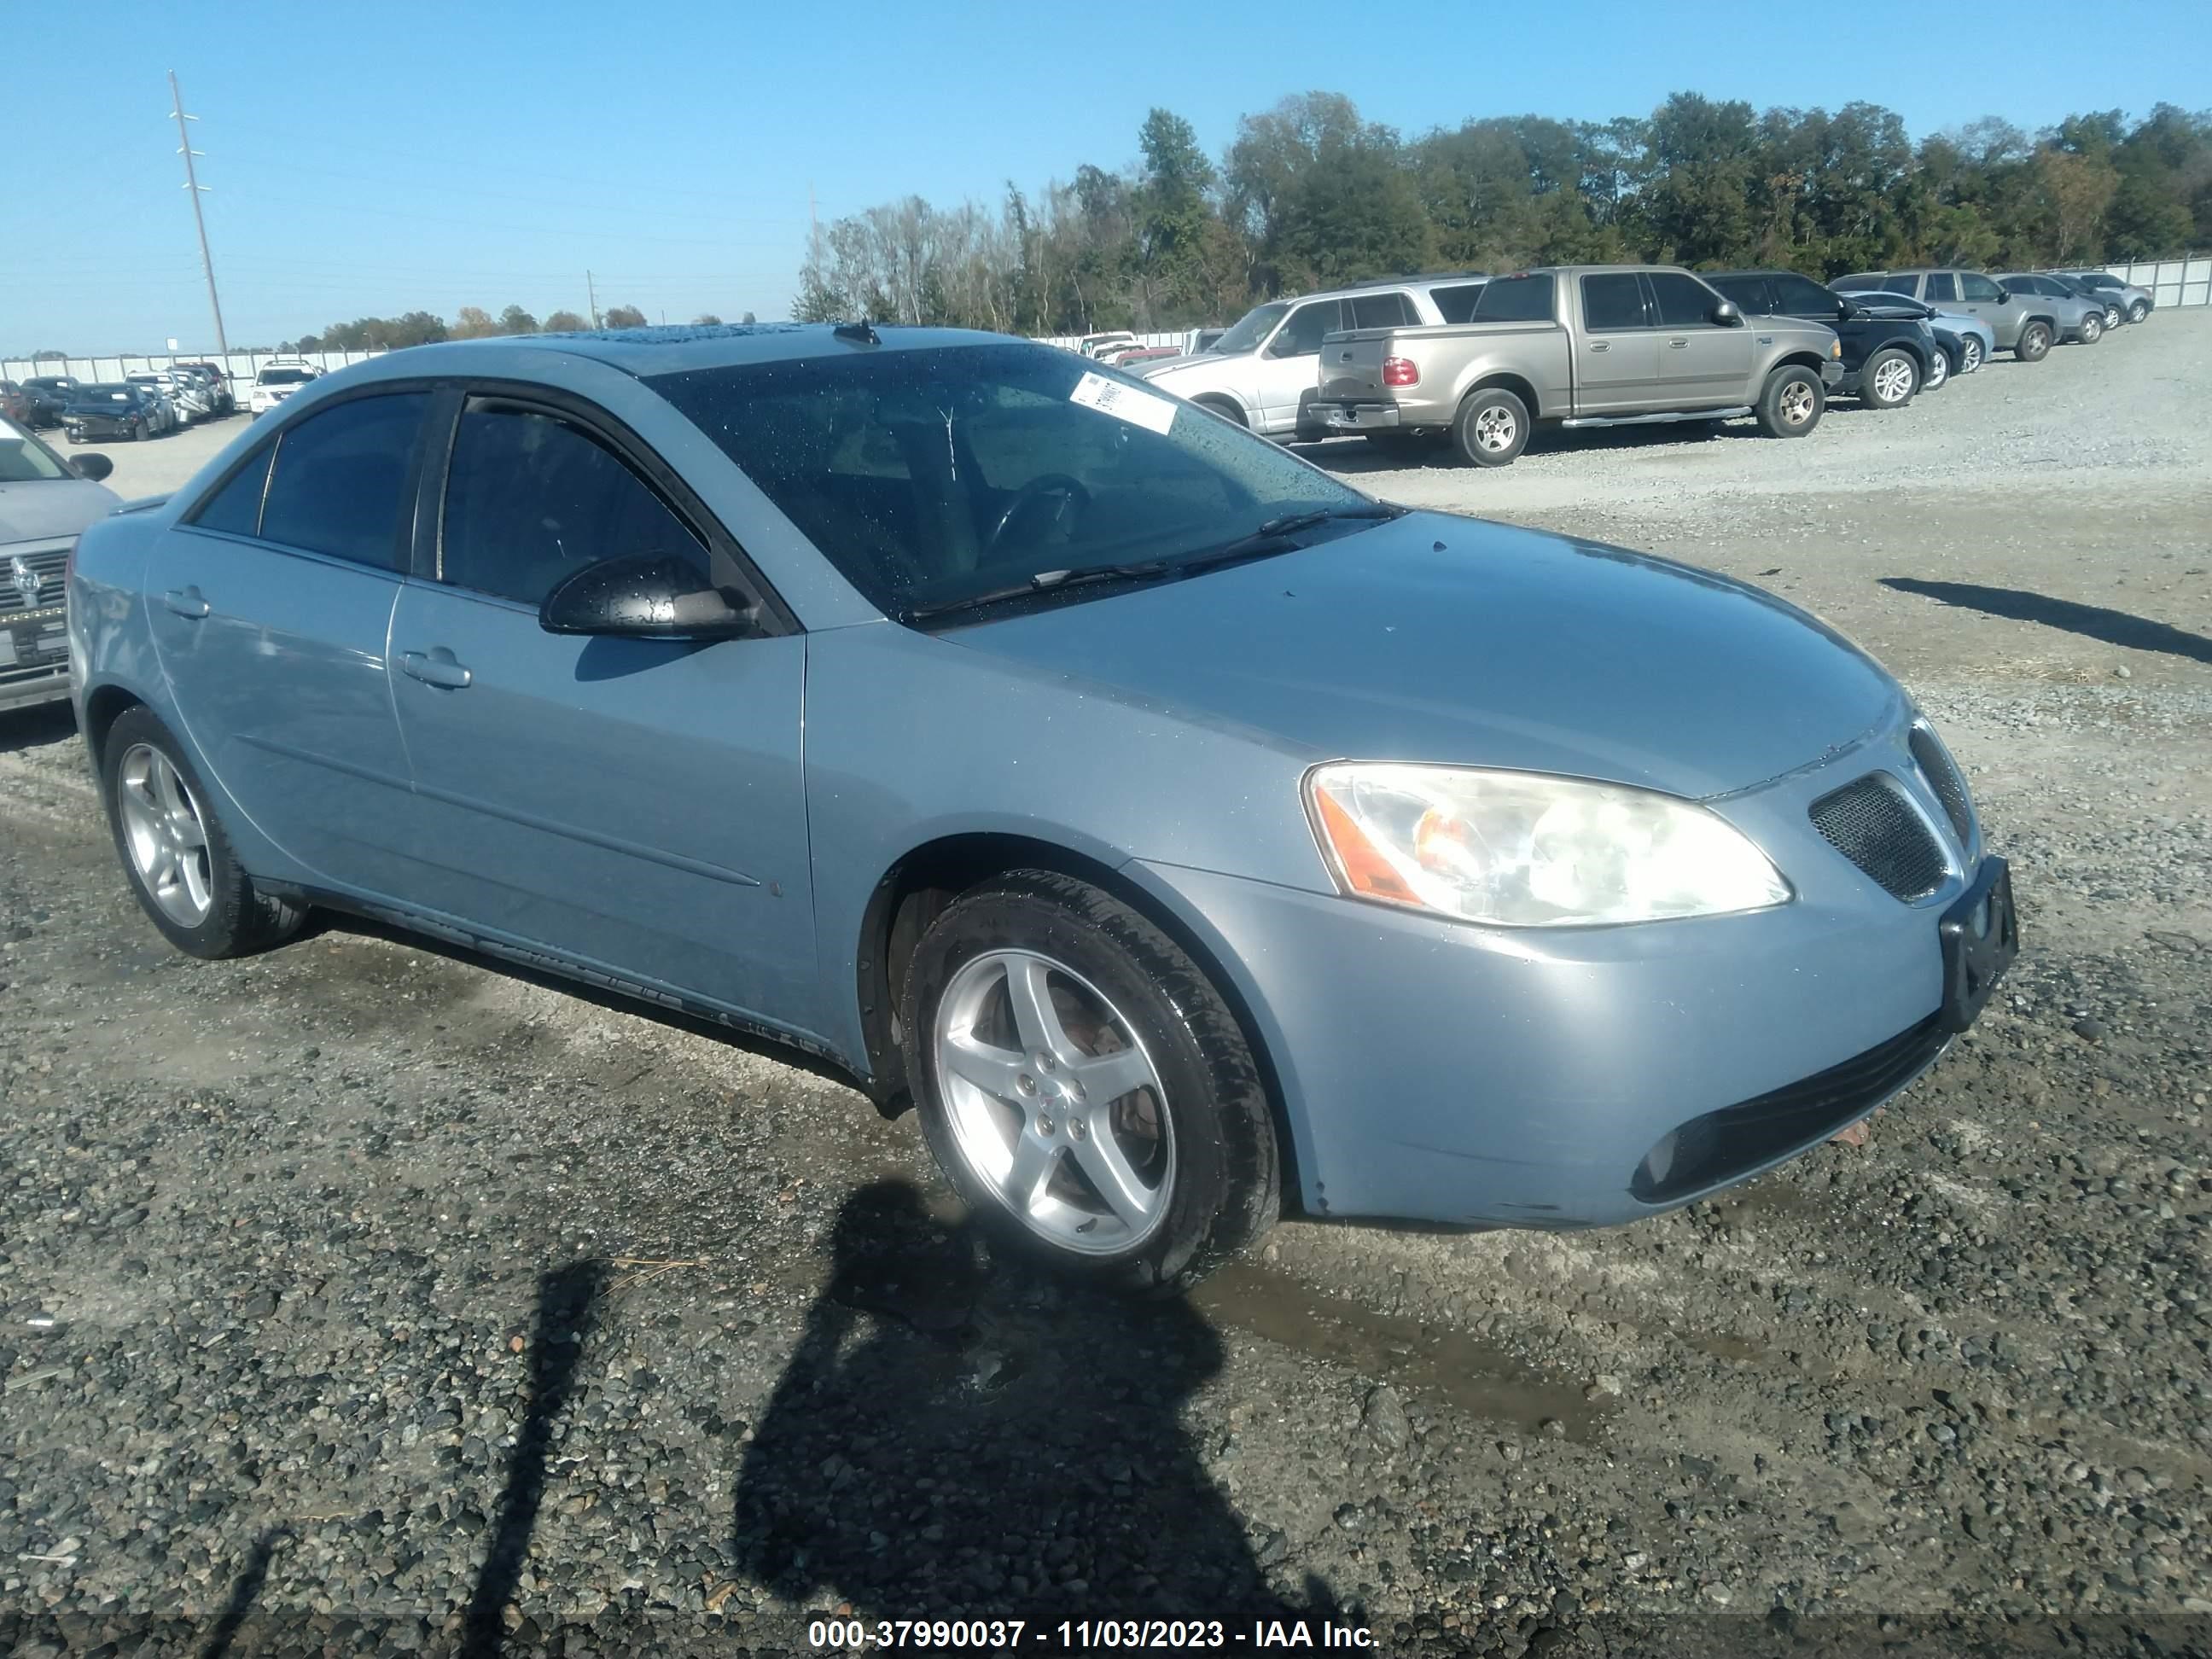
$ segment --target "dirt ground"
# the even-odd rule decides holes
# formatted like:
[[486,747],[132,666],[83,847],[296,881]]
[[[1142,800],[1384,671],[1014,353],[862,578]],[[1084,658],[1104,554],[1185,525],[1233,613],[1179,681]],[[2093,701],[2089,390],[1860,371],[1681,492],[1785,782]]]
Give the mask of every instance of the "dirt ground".
[[[336,922],[268,957],[204,965],[171,954],[130,901],[66,713],[0,719],[0,1650],[158,1651],[807,1651],[806,1615],[1029,1618],[1023,1651],[1095,1647],[1061,1618],[1228,1618],[1223,1645],[1253,1647],[1251,1620],[1321,1609],[1395,1652],[2212,1652],[2212,1308],[2203,1298],[2212,1186],[2212,312],[2168,313],[2032,366],[2007,360],[1887,415],[1839,402],[1805,441],[1652,429],[1551,440],[1504,472],[1389,469],[1357,441],[1306,452],[1388,497],[1602,538],[1757,580],[1818,611],[1899,672],[1966,765],[1992,846],[2014,860],[2026,948],[1998,1005],[1853,1148],[1830,1144],[1719,1202],[1594,1235],[1452,1234],[1286,1220],[1264,1250],[1172,1305],[1105,1304],[981,1255],[915,1133],[816,1070],[395,936]],[[171,487],[237,425],[112,453],[125,495]]]

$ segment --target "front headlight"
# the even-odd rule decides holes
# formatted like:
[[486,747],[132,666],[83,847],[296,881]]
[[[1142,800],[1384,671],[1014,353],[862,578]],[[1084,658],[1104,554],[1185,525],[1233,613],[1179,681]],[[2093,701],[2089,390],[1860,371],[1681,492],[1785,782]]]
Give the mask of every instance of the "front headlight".
[[1717,815],[1691,801],[1632,787],[1534,774],[1413,764],[1341,763],[1316,768],[1305,783],[1311,818],[1333,876],[1345,894],[1491,925],[1523,927],[1614,924],[1753,910],[1785,902],[1791,890],[1758,847]]

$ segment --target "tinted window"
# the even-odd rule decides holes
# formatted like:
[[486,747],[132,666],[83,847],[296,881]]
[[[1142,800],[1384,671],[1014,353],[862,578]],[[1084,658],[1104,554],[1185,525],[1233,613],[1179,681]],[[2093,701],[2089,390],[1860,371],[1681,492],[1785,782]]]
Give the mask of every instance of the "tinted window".
[[[1013,343],[888,350],[655,375],[646,382],[701,428],[870,601],[890,611],[958,601],[1048,573],[1188,556],[1239,539],[1276,514],[1318,508],[1359,509],[1366,499],[1266,442],[1101,367],[1048,346]],[[1362,518],[1300,534],[1350,534],[1371,522]],[[1112,592],[1112,588],[1069,589],[1070,595]]]
[[1354,296],[1348,302],[1352,314],[1350,326],[1357,328],[1391,327],[1419,324],[1410,300],[1403,293],[1395,292]]
[[1313,302],[1294,309],[1285,325],[1269,344],[1269,355],[1280,357],[1317,354],[1324,334],[1342,328],[1339,303],[1333,300]]
[[1747,315],[1770,314],[1774,307],[1768,279],[1754,276],[1711,278],[1711,286]]
[[1958,297],[1954,278],[1950,272],[1930,273],[1926,279],[1925,297],[1931,304],[1956,301]]
[[1647,325],[1643,294],[1637,276],[1632,273],[1586,275],[1581,280],[1586,328],[1600,331],[1644,327]]
[[707,570],[707,554],[702,543],[628,464],[584,428],[549,412],[495,402],[471,401],[456,431],[441,525],[439,576],[447,583],[535,605],[563,578],[592,563],[616,557],[676,556]]
[[282,434],[263,508],[260,530],[262,538],[389,569],[404,567],[404,535],[410,517],[409,456],[428,400],[428,393],[410,392],[356,398],[311,416]]
[[1472,321],[1551,321],[1553,318],[1553,277],[1549,274],[1496,278],[1482,285],[1473,312]]
[[1967,273],[1961,276],[1960,280],[1964,299],[1969,301],[1991,303],[1998,301],[2000,291],[1998,284],[1980,275]]
[[1472,318],[1485,284],[1473,283],[1431,289],[1431,297],[1445,323],[1465,323]]
[[1909,295],[1917,294],[1919,280],[1917,276],[1910,274],[1883,278],[1878,285],[1879,289]]
[[1778,314],[1829,322],[1836,318],[1837,306],[1836,296],[1808,278],[1793,274],[1775,276],[1770,280]]
[[1705,284],[1685,274],[1660,270],[1647,274],[1658,303],[1659,325],[1672,328],[1715,325],[1711,319],[1716,298]]
[[256,534],[273,449],[265,447],[199,507],[191,521],[200,527],[248,537]]

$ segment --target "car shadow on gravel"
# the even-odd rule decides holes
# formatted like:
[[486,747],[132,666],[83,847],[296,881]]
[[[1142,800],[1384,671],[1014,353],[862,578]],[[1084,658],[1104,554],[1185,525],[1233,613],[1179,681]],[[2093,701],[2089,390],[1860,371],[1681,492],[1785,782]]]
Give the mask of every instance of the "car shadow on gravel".
[[910,1184],[885,1180],[848,1198],[833,1231],[834,1276],[814,1305],[742,1463],[733,1504],[732,1559],[787,1604],[848,1602],[860,1618],[1028,1617],[1037,1630],[1070,1618],[1290,1619],[1332,1617],[1338,1612],[1320,1580],[1309,1577],[1299,1605],[1269,1593],[1261,1572],[1288,1552],[1279,1532],[1249,1540],[1178,1419],[1183,1401],[1221,1369],[1224,1348],[1212,1327],[1181,1297],[1142,1301],[1040,1273],[1012,1258],[995,1261],[973,1224],[938,1221]]
[[73,707],[65,701],[0,714],[0,755],[42,747],[64,741],[75,734],[76,724]]
[[2200,663],[2212,664],[2212,638],[2124,611],[2056,599],[2023,590],[1892,576],[1879,581],[1885,587],[2004,618],[2036,623],[2125,648],[2175,655]]

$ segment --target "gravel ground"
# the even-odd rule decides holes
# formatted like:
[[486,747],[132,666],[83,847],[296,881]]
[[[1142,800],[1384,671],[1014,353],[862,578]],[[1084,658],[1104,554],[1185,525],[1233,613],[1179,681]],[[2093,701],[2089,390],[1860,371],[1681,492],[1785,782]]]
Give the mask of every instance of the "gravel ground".
[[[374,930],[337,924],[261,959],[201,965],[170,953],[127,897],[65,713],[0,720],[0,1652],[471,1651],[805,1650],[805,1614],[1030,1616],[1054,1651],[1062,1617],[1249,1618],[1310,1608],[1371,1626],[1389,1652],[2054,1651],[2212,1652],[2212,1309],[2203,1301],[2212,1070],[2212,464],[2187,388],[2212,381],[2212,313],[2171,313],[2030,367],[2008,361],[1888,416],[1839,404],[1808,441],[1650,431],[1553,441],[1503,473],[1379,471],[1358,443],[1310,452],[1390,495],[1627,542],[1761,581],[1823,613],[1904,673],[1969,769],[1994,845],[2014,860],[2027,949],[1999,1005],[1854,1148],[1831,1144],[1720,1202],[1598,1235],[1449,1235],[1292,1221],[1185,1304],[1107,1304],[988,1258],[929,1170],[910,1121],[884,1122],[848,1088],[793,1062]],[[143,493],[235,426],[116,453],[123,492]]]

